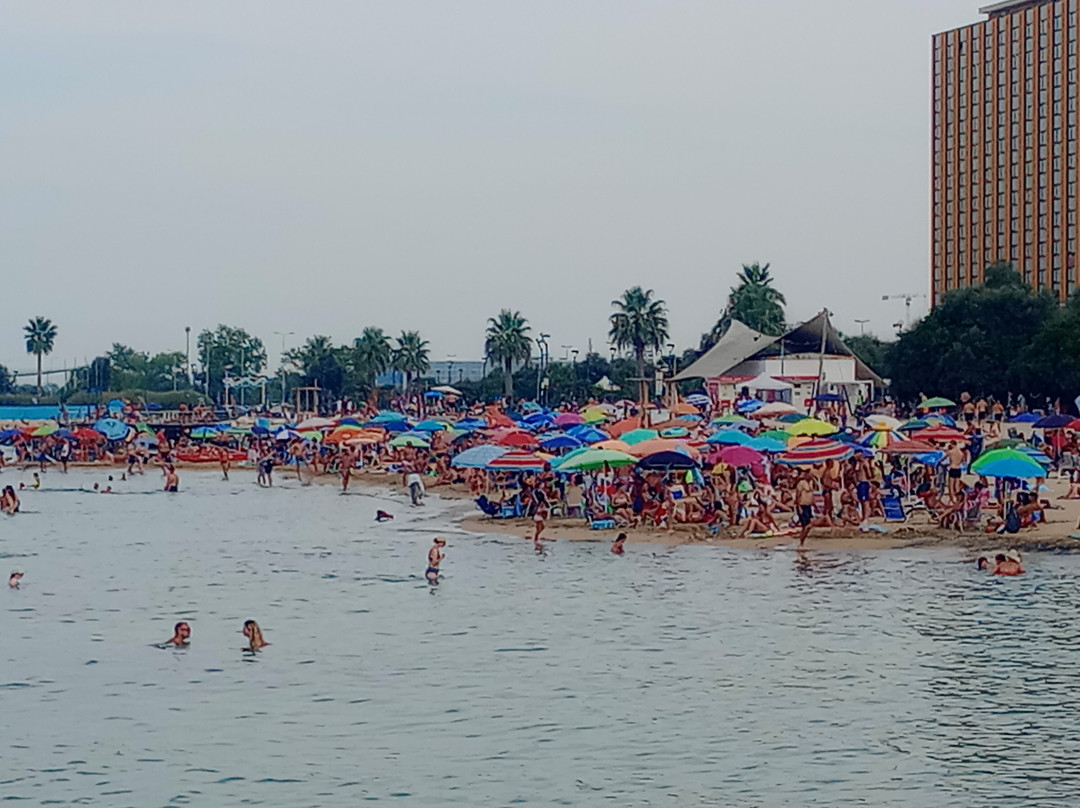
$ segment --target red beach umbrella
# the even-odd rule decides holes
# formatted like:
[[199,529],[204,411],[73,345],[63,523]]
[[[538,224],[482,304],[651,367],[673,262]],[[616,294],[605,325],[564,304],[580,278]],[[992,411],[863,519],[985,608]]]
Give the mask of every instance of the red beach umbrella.
[[516,452],[512,451],[494,459],[487,464],[486,468],[497,471],[543,471],[547,465],[547,461],[535,454],[524,452]]
[[967,440],[967,436],[959,430],[945,426],[934,426],[914,432],[911,436],[912,439],[925,441],[932,440],[940,441]]

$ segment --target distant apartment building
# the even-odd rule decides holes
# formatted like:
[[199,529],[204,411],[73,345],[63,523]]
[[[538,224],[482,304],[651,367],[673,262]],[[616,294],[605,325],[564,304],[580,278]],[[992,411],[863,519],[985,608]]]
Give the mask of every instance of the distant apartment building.
[[1077,282],[1076,268],[1077,162],[1077,78],[1078,0],[1008,0],[979,9],[988,19],[933,36],[932,137],[931,303],[949,291],[980,283],[986,267],[998,261],[1010,261],[1032,287],[1048,289],[1064,301]]

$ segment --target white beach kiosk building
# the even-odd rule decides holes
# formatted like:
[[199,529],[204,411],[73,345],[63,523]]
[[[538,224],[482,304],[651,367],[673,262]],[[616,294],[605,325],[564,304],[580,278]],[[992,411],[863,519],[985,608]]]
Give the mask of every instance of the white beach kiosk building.
[[884,381],[853,353],[830,323],[827,310],[778,337],[764,335],[735,320],[717,343],[686,369],[674,376],[673,381],[701,379],[711,399],[722,410],[730,409],[744,388],[752,397],[765,401],[783,401],[811,412],[815,400],[843,401],[851,408],[873,398],[875,389],[884,388]]

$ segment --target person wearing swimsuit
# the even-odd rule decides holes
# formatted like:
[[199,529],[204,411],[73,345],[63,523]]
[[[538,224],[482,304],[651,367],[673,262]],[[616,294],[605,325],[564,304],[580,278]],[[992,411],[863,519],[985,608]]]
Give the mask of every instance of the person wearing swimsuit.
[[425,576],[429,582],[434,584],[438,583],[438,577],[440,570],[440,565],[445,555],[442,549],[447,544],[444,538],[435,538],[433,544],[428,553],[428,565]]

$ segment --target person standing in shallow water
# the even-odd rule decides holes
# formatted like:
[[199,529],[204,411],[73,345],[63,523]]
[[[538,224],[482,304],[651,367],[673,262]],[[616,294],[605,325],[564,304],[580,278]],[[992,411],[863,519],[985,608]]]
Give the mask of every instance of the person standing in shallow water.
[[256,621],[249,619],[244,623],[242,631],[243,635],[249,639],[249,650],[254,653],[258,651],[269,644],[264,639],[260,628]]
[[624,545],[628,535],[624,532],[618,534],[618,535],[611,545],[611,553],[619,555],[623,555],[625,551]]
[[438,537],[434,539],[433,544],[428,553],[428,564],[425,576],[430,583],[437,584],[440,571],[440,566],[441,562],[445,556],[443,549],[446,545],[445,539]]
[[179,479],[174,467],[170,464],[165,465],[165,485],[164,490],[170,493],[174,493],[178,492]]

